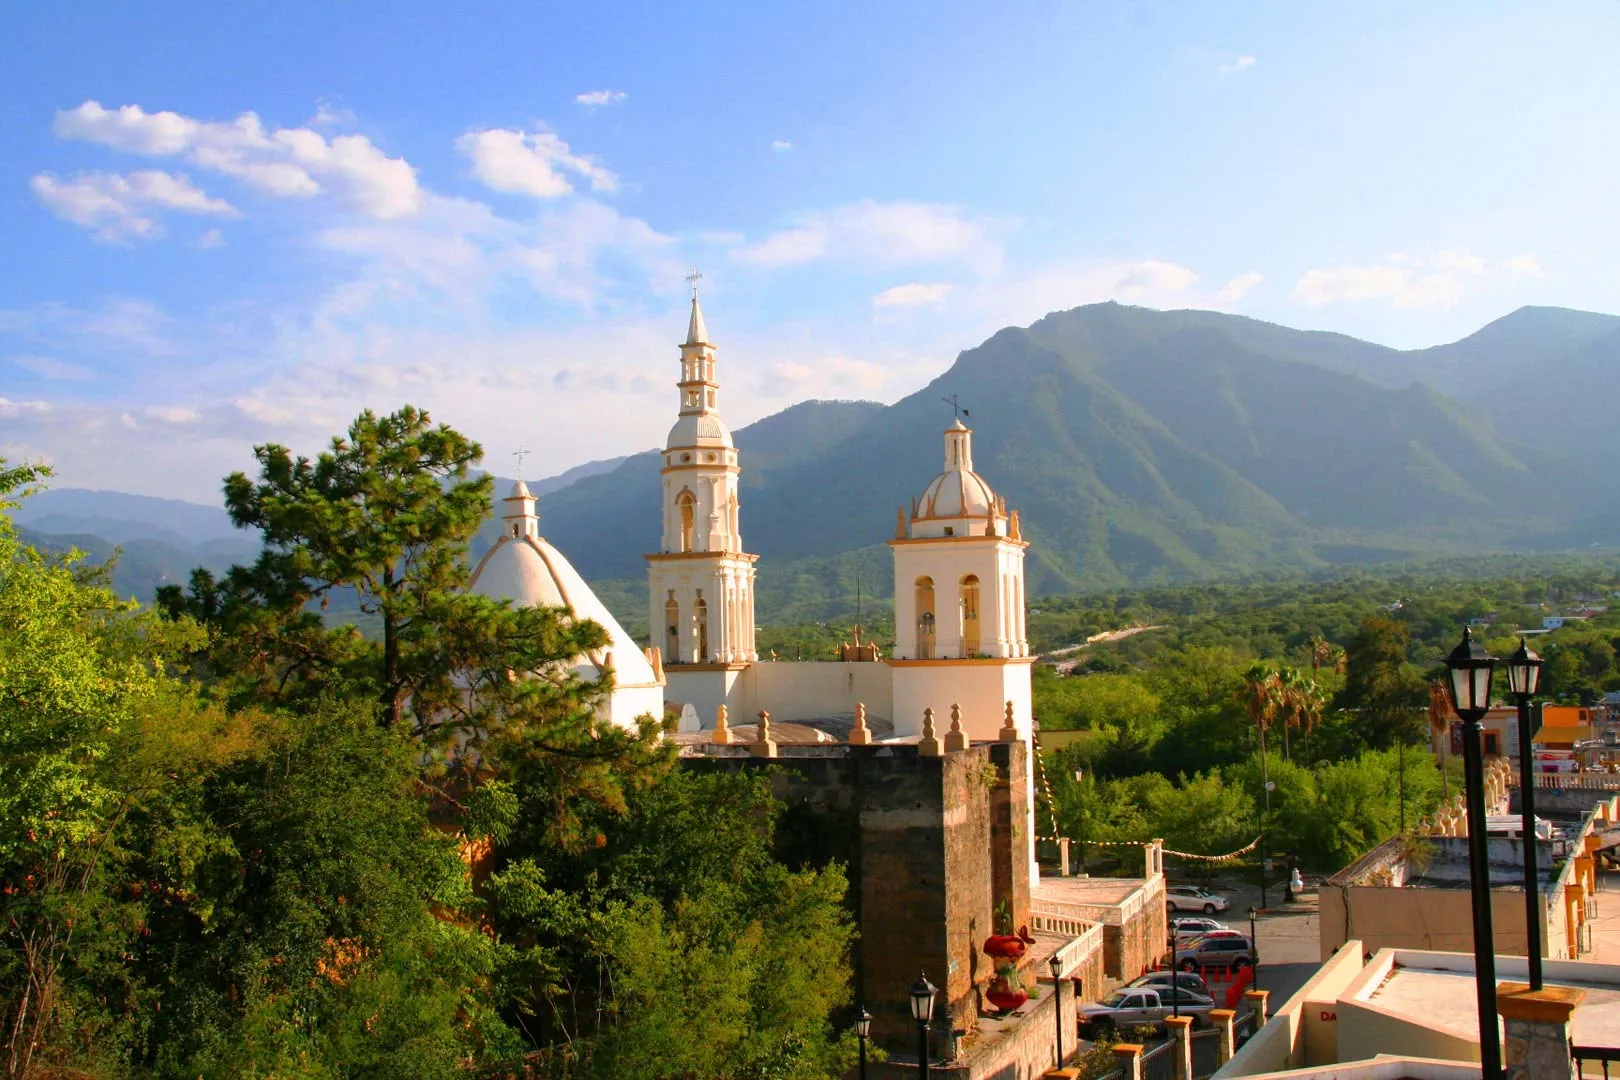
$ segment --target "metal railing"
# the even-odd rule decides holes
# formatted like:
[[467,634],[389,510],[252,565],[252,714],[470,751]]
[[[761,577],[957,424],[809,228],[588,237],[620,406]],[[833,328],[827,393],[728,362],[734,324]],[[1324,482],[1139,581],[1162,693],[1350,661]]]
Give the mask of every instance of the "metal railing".
[[1174,1080],[1176,1073],[1176,1061],[1180,1043],[1175,1039],[1168,1039],[1163,1042],[1145,1051],[1140,1058],[1140,1075],[1143,1080]]
[[1610,1062],[1620,1063],[1620,1048],[1572,1045],[1569,1050],[1575,1063],[1577,1075],[1587,1075],[1585,1066],[1589,1063],[1601,1066],[1602,1076],[1607,1079],[1610,1075]]
[[1193,1065],[1192,1072],[1195,1080],[1202,1080],[1213,1075],[1219,1066],[1219,1056],[1221,1031],[1211,1028],[1192,1032],[1191,1041]]

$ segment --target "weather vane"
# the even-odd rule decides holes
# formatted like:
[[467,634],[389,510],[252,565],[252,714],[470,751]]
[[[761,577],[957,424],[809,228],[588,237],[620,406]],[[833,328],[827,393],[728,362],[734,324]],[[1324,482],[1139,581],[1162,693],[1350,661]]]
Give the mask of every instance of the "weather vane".
[[966,408],[959,405],[958,396],[954,394],[941,399],[952,406],[954,415],[959,419],[970,416],[970,411]]
[[518,481],[522,481],[523,477],[523,458],[531,452],[521,446],[512,454],[517,460]]
[[703,276],[694,265],[684,279],[690,284],[693,300],[697,299],[698,291],[698,287],[697,282],[703,278]]

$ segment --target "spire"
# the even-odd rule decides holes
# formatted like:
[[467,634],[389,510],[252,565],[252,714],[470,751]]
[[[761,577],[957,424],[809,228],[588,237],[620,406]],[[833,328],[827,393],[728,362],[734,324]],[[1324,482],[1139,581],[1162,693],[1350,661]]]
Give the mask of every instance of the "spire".
[[709,345],[708,335],[699,303],[697,282],[703,277],[694,265],[686,278],[692,289],[691,311],[687,338],[684,346]]
[[968,472],[973,472],[971,445],[971,430],[964,425],[959,418],[945,431],[945,459],[944,466],[946,471],[958,470]]
[[695,292],[691,302],[691,310],[687,340],[683,343],[687,346],[704,345],[709,344],[707,330],[698,299]]

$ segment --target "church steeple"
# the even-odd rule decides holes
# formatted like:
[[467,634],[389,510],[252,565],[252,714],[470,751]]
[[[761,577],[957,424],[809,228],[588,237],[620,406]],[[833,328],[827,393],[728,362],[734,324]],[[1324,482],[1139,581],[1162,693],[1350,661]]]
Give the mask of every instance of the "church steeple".
[[659,552],[650,555],[651,621],[665,664],[746,663],[755,659],[753,640],[753,555],[744,552],[740,532],[738,486],[740,459],[730,432],[719,415],[715,349],[709,337],[695,285],[699,275],[695,271],[687,278],[694,284],[686,341],[680,345],[679,414],[667,438],[663,454],[662,539]]

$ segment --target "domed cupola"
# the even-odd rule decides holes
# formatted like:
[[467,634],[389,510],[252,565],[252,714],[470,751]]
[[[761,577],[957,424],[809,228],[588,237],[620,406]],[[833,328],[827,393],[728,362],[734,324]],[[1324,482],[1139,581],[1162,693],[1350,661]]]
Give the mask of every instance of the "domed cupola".
[[909,521],[910,537],[1007,536],[1008,516],[1005,504],[982,477],[973,471],[971,430],[957,418],[944,433],[944,469],[912,504]]

